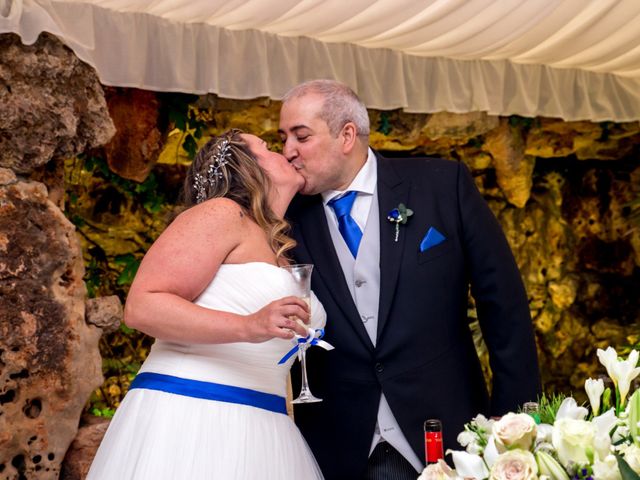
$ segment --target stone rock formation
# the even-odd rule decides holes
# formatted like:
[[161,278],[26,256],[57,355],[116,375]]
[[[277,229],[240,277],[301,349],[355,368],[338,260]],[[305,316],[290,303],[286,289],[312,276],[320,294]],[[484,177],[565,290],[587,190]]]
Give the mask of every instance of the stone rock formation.
[[85,271],[81,248],[73,225],[64,215],[64,159],[105,143],[116,132],[109,116],[102,88],[93,69],[79,61],[72,52],[53,36],[44,33],[33,46],[24,46],[14,34],[2,34],[0,38],[0,193],[0,352],[0,472],[5,479],[58,479],[63,457],[77,430],[80,415],[90,394],[102,382],[101,361],[97,344],[103,330],[85,323],[86,290],[83,277]]
[[524,207],[529,197],[532,184],[532,175],[535,164],[535,158],[524,154],[524,143],[522,133],[519,128],[510,126],[507,119],[501,119],[499,127],[489,132],[486,136],[482,150],[491,154],[496,172],[497,182],[503,191],[508,201],[519,208]]
[[102,331],[85,323],[85,288],[83,280],[84,268],[80,246],[73,226],[56,206],[48,200],[46,188],[39,182],[21,181],[4,168],[0,176],[3,180],[0,190],[0,324],[0,447],[0,471],[9,478],[58,479],[60,464],[69,445],[75,436],[81,411],[92,390],[102,382],[101,361],[97,345]]
[[448,112],[437,112],[429,117],[422,132],[425,136],[433,140],[455,141],[460,144],[465,144],[470,140],[485,134],[499,126],[499,118],[496,116],[491,116],[484,112],[473,112],[456,114]]
[[[107,161],[110,169],[121,177],[140,182],[146,179],[156,162],[162,146],[162,135],[158,127],[158,102],[154,93],[147,91],[135,89],[121,89],[111,88],[106,90],[106,97],[110,115],[116,127],[117,134],[104,146]],[[136,116],[131,116],[134,111]]]
[[103,145],[114,135],[115,129],[109,116],[102,88],[93,69],[79,60],[72,51],[51,35],[43,34],[35,44],[30,46],[23,45],[16,34],[1,34],[0,39],[0,103],[2,110],[0,117],[0,167],[10,168],[18,173],[27,173],[53,159],[76,155],[89,148]]
[[63,462],[60,476],[60,480],[84,480],[87,475],[94,457],[101,441],[109,425],[110,420],[105,418],[86,415],[82,417],[85,423],[81,425],[76,436],[68,450]]
[[104,333],[111,333],[118,329],[123,318],[123,307],[119,297],[115,295],[100,297],[86,300],[86,323],[99,327]]

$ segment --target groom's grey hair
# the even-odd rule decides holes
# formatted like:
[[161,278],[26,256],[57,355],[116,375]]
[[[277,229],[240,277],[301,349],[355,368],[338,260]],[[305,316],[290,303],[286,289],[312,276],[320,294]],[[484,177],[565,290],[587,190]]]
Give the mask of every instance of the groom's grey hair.
[[366,107],[357,95],[349,86],[334,80],[326,80],[322,79],[308,81],[298,85],[287,92],[283,98],[283,103],[295,98],[299,98],[309,94],[319,94],[325,99],[319,115],[328,125],[331,135],[337,137],[344,125],[350,122],[355,123],[357,135],[368,137],[370,132],[370,122]]

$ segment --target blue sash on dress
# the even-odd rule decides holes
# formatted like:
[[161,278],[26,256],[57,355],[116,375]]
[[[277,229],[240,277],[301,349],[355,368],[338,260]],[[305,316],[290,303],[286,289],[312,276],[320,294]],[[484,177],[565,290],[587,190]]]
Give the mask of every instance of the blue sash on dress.
[[161,391],[196,398],[232,403],[247,405],[271,411],[277,413],[287,414],[286,407],[286,399],[280,396],[239,387],[189,379],[149,372],[143,372],[138,374],[131,384],[129,389],[141,388]]

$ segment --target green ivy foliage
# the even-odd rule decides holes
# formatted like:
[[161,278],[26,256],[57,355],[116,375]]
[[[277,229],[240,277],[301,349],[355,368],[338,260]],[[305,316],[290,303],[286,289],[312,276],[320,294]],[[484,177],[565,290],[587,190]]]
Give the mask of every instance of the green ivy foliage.
[[[164,228],[168,215],[177,203],[177,190],[163,180],[162,167],[156,166],[143,182],[128,180],[111,171],[101,151],[95,150],[65,161],[66,215],[75,226],[81,238],[85,263],[84,280],[89,298],[117,295],[123,304],[142,258],[150,246]],[[117,331],[103,336],[99,343],[105,381],[91,396],[85,409],[96,416],[111,417],[127,391],[132,380],[149,352],[153,339],[122,324]],[[193,104],[200,98],[194,95],[160,93],[159,128],[167,132],[176,128],[182,131],[181,145],[192,160],[197,150],[197,142],[202,136],[208,124],[198,116]]]
[[181,94],[158,94],[163,106],[162,111],[162,116],[168,120],[170,126],[178,129],[182,131],[182,139],[181,143],[183,148],[187,153],[192,161],[197,152],[197,142],[202,136],[207,125],[202,119],[198,117],[193,105],[197,101],[199,97],[195,95]]
[[391,131],[392,128],[388,113],[383,111],[380,115],[379,125],[378,126],[377,131],[383,133],[384,135],[388,135]]
[[[156,171],[152,171],[146,180],[140,183],[120,177],[110,170],[106,161],[98,151],[65,161],[66,210],[65,214],[76,227],[81,240],[85,264],[84,280],[89,298],[117,295],[124,304],[128,290],[134,278],[143,255],[164,227],[166,214],[172,209],[176,201]],[[119,404],[148,353],[153,339],[122,324],[117,331],[102,336],[99,345],[103,363],[104,384],[91,395],[85,410],[97,416],[111,417]]]
[[88,156],[80,156],[80,160],[84,160],[83,169],[94,176],[102,179],[107,183],[115,188],[118,193],[139,203],[148,213],[153,214],[159,213],[162,207],[167,201],[165,195],[160,189],[156,175],[152,172],[144,182],[140,183],[121,177],[110,170],[105,159],[99,156],[92,155]]

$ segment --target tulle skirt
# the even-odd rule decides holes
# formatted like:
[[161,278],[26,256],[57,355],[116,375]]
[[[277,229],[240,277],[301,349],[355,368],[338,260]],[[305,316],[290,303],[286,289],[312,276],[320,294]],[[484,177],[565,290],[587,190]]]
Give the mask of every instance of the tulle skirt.
[[251,406],[189,397],[177,394],[139,388],[129,391],[115,415],[97,453],[88,476],[88,480],[155,480],[172,479],[204,480],[219,479],[284,480],[321,479],[322,475],[308,446],[296,426],[288,416]]

